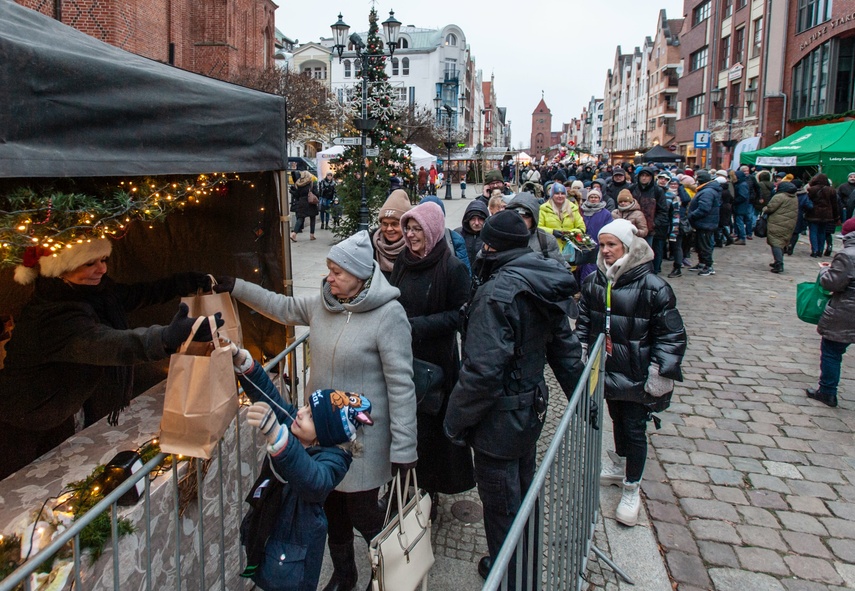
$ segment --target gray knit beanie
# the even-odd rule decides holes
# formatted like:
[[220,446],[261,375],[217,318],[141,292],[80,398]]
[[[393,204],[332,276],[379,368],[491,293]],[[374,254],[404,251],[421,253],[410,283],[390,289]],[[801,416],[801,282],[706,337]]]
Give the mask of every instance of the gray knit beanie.
[[366,280],[372,276],[374,263],[373,258],[373,250],[368,232],[363,230],[335,245],[330,250],[327,259],[339,265],[342,269],[360,279]]

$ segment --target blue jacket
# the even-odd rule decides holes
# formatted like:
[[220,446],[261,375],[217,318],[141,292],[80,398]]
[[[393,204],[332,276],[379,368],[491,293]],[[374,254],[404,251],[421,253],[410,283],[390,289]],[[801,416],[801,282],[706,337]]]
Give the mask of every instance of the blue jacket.
[[688,210],[688,218],[694,229],[713,231],[719,228],[719,210],[721,206],[721,197],[722,187],[717,181],[713,180],[701,186],[689,205]]
[[[338,447],[304,447],[296,437],[290,436],[287,445],[275,455],[267,454],[274,474],[283,486],[274,525],[265,543],[264,554],[260,564],[250,578],[264,591],[313,591],[317,589],[324,552],[327,530],[327,520],[323,507],[328,494],[343,480],[352,460],[350,453]],[[257,361],[247,373],[237,376],[247,395],[253,402],[266,401],[273,409],[279,422],[289,429],[292,421],[282,408],[295,417],[298,409],[283,400],[261,365]],[[241,525],[241,541],[246,547],[249,543],[247,527],[252,515],[252,508]],[[251,496],[258,487],[252,487]]]
[[734,211],[743,214],[747,212],[751,203],[751,188],[749,185],[747,175],[741,170],[736,170],[735,175],[737,180],[734,184]]

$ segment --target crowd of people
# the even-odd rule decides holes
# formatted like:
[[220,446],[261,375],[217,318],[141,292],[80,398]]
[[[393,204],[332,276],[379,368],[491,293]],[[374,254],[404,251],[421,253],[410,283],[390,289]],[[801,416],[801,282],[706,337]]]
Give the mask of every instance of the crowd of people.
[[[193,321],[182,307],[170,325],[130,330],[126,311],[204,288],[226,293],[277,323],[309,326],[313,352],[306,407],[298,409],[286,403],[246,351],[234,348],[234,367],[252,400],[248,420],[267,440],[265,468],[278,478],[282,508],[310,530],[299,578],[268,557],[297,543],[291,534],[276,530],[280,514],[256,517],[243,540],[250,558],[248,574],[264,589],[317,588],[325,540],[335,569],[323,591],[351,591],[357,584],[354,530],[368,543],[384,528],[384,490],[394,475],[418,468],[420,485],[431,495],[433,520],[442,497],[476,488],[482,502],[489,554],[478,563],[478,573],[487,577],[536,471],[536,446],[550,404],[543,370],[549,364],[564,395],[573,395],[589,352],[602,334],[605,340],[604,393],[614,430],[614,448],[602,469],[600,483],[623,488],[615,519],[628,526],[637,524],[647,447],[646,430],[655,413],[668,408],[688,341],[672,286],[661,276],[663,260],[673,262],[668,278],[679,278],[686,267],[704,277],[714,274],[713,249],[751,241],[758,216],[766,216],[773,273],[780,273],[801,232],[809,229],[812,257],[829,257],[834,250],[827,237],[855,205],[855,172],[836,192],[821,173],[804,185],[782,173],[642,167],[553,167],[525,171],[526,182],[541,189],[510,195],[500,169],[488,172],[482,194],[469,203],[456,230],[449,230],[442,201],[429,194],[414,206],[405,190],[393,189],[378,212],[374,231],[360,232],[333,246],[326,256],[327,272],[314,296],[289,297],[237,278],[184,273],[154,284],[123,286],[105,276],[110,241],[102,240],[59,256],[34,256],[15,273],[19,283],[35,283],[35,291],[9,344],[1,379],[30,394],[4,404],[4,424],[23,416],[14,429],[39,431],[33,453],[45,451],[75,430],[75,417],[89,424],[109,413],[113,421],[128,400],[134,364],[166,357],[188,338]],[[821,376],[807,396],[836,407],[841,358],[855,335],[855,217],[843,223],[844,249],[822,264],[820,281],[833,295],[818,328],[822,338]],[[325,229],[332,218],[308,194],[335,199],[332,175],[318,183],[301,173],[292,192],[299,218],[292,241],[308,216],[311,236],[318,212]],[[414,384],[415,360],[441,368],[441,399],[438,409],[420,406]],[[570,269],[561,251],[581,233],[597,244],[596,260]],[[50,368],[89,377],[86,390],[60,389],[59,377]],[[509,588],[531,576],[511,558]]]

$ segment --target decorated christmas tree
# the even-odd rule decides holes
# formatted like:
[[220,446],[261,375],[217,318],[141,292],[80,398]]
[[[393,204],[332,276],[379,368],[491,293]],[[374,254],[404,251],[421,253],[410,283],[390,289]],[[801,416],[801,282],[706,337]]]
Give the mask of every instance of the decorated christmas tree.
[[[367,118],[378,121],[374,129],[364,132],[371,140],[371,148],[379,148],[379,156],[367,158],[365,165],[366,193],[369,211],[369,225],[377,226],[377,211],[388,195],[391,177],[397,176],[407,183],[413,181],[412,152],[403,140],[399,120],[402,108],[396,104],[396,97],[385,69],[386,60],[383,55],[385,44],[379,33],[376,9],[372,8],[369,17],[369,29],[363,52],[361,67],[367,79],[366,96]],[[340,237],[347,237],[356,232],[359,224],[359,213],[361,198],[361,168],[362,146],[347,147],[340,159],[337,175],[341,182],[338,193],[341,198],[345,217],[335,233]],[[351,96],[351,113],[356,118],[362,118],[362,85],[360,80]],[[359,76],[360,66],[355,69]]]

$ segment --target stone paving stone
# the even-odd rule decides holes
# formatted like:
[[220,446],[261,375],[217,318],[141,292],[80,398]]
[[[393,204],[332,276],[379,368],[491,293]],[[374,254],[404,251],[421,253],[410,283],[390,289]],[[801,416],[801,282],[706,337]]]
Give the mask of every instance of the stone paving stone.
[[724,470],[711,468],[707,471],[713,483],[720,485],[738,486],[744,484],[743,473],[736,470]]
[[743,472],[751,472],[761,474],[766,474],[765,468],[759,460],[753,458],[735,457],[730,457],[729,459],[734,468]]
[[657,451],[657,455],[660,461],[670,464],[681,464],[688,465],[692,463],[689,454],[686,452],[681,450],[664,448]]
[[795,464],[806,464],[807,460],[805,454],[787,449],[764,448],[763,451],[767,458],[771,461]]
[[699,556],[695,554],[689,554],[682,552],[673,550],[666,553],[666,560],[672,577],[678,581],[702,588],[708,588],[710,581],[703,563]]
[[759,447],[752,445],[744,444],[728,443],[727,446],[730,453],[735,456],[750,458],[758,458],[765,459],[765,456]]
[[855,523],[837,518],[829,517],[820,517],[820,521],[828,531],[830,536],[838,538],[842,538],[855,539]]
[[[754,422],[748,422],[747,424],[752,433],[748,434],[745,434],[745,436],[753,435],[757,436],[774,437],[781,435],[780,429],[776,426],[768,423]],[[754,443],[759,445],[763,445],[762,441],[768,441],[766,440],[756,439],[753,441],[744,441],[747,443]]]
[[738,534],[746,545],[766,548],[783,552],[787,552],[787,546],[777,530],[768,528],[749,525],[738,525],[736,528]]
[[698,540],[705,540],[728,543],[729,544],[739,544],[741,540],[739,535],[734,527],[728,523],[721,521],[701,519],[697,519],[689,522],[689,528]]
[[680,504],[687,515],[701,518],[725,520],[731,522],[737,522],[739,518],[735,509],[729,504],[720,501],[712,500],[689,498],[680,499]]
[[736,547],[735,551],[742,567],[747,570],[755,572],[763,572],[781,576],[785,576],[791,573],[778,553],[768,549],[753,547]]
[[833,512],[835,516],[851,521],[855,521],[855,505],[849,503],[845,503],[834,501],[829,501],[827,504],[828,508]]
[[786,578],[781,580],[781,582],[785,587],[787,591],[829,591],[829,587],[823,584],[812,581],[807,581],[800,579]]
[[660,521],[679,524],[686,524],[686,519],[676,504],[672,503],[664,503],[656,501],[649,501],[646,505],[650,517],[656,522]]
[[721,469],[731,469],[732,465],[726,458],[721,455],[717,455],[700,451],[692,452],[689,455],[692,465],[716,468]]
[[670,464],[664,466],[666,474],[670,480],[690,480],[698,482],[709,482],[710,478],[708,473],[704,468],[677,464]]
[[786,591],[781,583],[775,578],[769,575],[759,573],[755,573],[744,570],[725,568],[715,568],[709,570],[709,577],[712,579],[715,589],[719,590],[760,591]]
[[795,554],[806,555],[829,559],[833,558],[830,551],[826,547],[819,536],[803,533],[791,531],[783,531],[781,535]]
[[714,429],[707,429],[706,432],[708,439],[717,441],[740,442],[738,437],[733,431],[716,428]]
[[815,517],[801,513],[794,513],[791,511],[778,511],[777,515],[780,520],[784,528],[794,531],[799,531],[808,534],[814,534],[820,536],[827,536],[828,532],[819,520]]
[[677,497],[686,498],[712,499],[713,496],[709,486],[701,483],[690,481],[671,480],[671,484],[674,493]]
[[800,466],[799,469],[805,479],[815,482],[822,482],[836,484],[842,484],[846,482],[841,475],[840,471],[827,468],[812,466]]
[[785,498],[794,512],[818,515],[830,515],[830,510],[820,498],[791,495]]
[[[730,454],[724,443],[719,441],[712,441],[705,439],[695,440],[699,452],[721,456],[726,456]],[[728,467],[733,467],[729,464],[728,462]]]
[[780,524],[773,512],[754,506],[738,506],[737,510],[745,524],[774,529],[780,529]]
[[725,566],[739,568],[739,561],[731,545],[717,542],[707,541],[698,541],[697,545],[700,551],[700,554],[706,563],[719,566]]
[[667,502],[676,503],[676,499],[670,485],[664,483],[643,479],[642,482],[642,489],[647,499]]
[[837,500],[837,495],[832,487],[825,483],[806,481],[808,480],[787,480],[786,482],[793,494],[805,496],[812,496],[832,500]]
[[711,486],[710,489],[713,495],[717,500],[734,505],[748,505],[749,502],[743,491],[737,488],[720,486]]
[[688,452],[695,451],[696,449],[694,442],[685,439],[681,437],[662,436],[654,433],[650,436],[650,440],[658,452],[661,449],[676,449]]
[[657,539],[661,545],[670,550],[677,550],[689,554],[698,555],[699,551],[695,540],[690,531],[686,526],[668,523],[661,523],[656,525],[655,529]]
[[796,466],[788,463],[771,461],[763,461],[763,464],[768,472],[771,476],[800,479],[802,476]]
[[806,452],[814,452],[814,450],[809,443],[800,439],[783,436],[779,437],[774,437],[776,444],[782,449]]
[[815,466],[819,466],[844,471],[854,468],[848,464],[844,458],[834,455],[816,453],[811,455],[811,459],[810,463]]
[[822,559],[800,556],[791,555],[783,557],[785,562],[795,576],[806,579],[835,585],[839,585],[844,582],[831,563]]
[[835,556],[842,560],[851,564],[855,564],[855,541],[843,539],[829,538],[827,541],[828,545]]
[[748,477],[753,487],[760,489],[770,490],[776,492],[787,494],[791,493],[791,490],[783,480],[775,476],[760,474],[749,474]]

